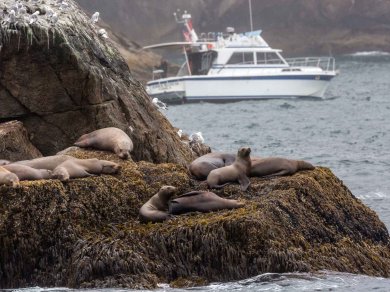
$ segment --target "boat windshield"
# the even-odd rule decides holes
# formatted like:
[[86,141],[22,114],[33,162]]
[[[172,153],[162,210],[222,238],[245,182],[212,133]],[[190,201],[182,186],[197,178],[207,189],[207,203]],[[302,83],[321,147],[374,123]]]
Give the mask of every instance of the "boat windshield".
[[257,52],[256,55],[257,64],[263,65],[266,64],[284,64],[284,62],[279,56],[279,55],[274,52]]
[[227,65],[281,65],[285,64],[284,60],[280,57],[280,55],[275,52],[249,52],[245,51],[247,52],[234,52],[229,59],[226,64]]

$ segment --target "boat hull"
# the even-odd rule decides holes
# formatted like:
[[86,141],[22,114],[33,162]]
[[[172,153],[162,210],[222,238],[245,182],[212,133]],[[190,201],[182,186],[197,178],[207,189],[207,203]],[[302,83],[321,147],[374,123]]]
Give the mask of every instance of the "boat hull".
[[150,96],[157,97],[162,101],[169,103],[174,103],[204,101],[220,102],[246,100],[299,97],[308,97],[323,98],[327,87],[334,75],[326,74],[328,75],[307,75],[285,76],[262,76],[228,77],[223,77],[193,76],[177,78],[167,78],[149,82],[147,86],[147,91]]

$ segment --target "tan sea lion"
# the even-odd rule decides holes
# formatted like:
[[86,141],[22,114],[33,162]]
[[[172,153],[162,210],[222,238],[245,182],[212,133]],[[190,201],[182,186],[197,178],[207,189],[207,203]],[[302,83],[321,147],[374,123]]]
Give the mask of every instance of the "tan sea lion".
[[129,136],[123,131],[117,128],[113,127],[109,127],[107,128],[103,128],[81,136],[73,145],[84,148],[89,147],[94,148],[100,150],[110,151],[115,153],[122,159],[127,159],[130,157],[130,153],[133,149],[133,143]]
[[11,163],[11,162],[7,160],[2,160],[1,158],[0,162],[0,166],[3,166]]
[[311,164],[307,162],[300,160],[296,160],[288,159],[277,157],[270,157],[264,158],[252,159],[252,164],[250,174],[251,177],[271,177],[276,176],[291,175],[295,173],[300,170],[313,170],[315,167]]
[[121,168],[121,166],[113,162],[94,158],[92,159],[77,159],[67,160],[62,163],[55,168],[53,172],[52,177],[58,179],[62,181],[66,181],[72,178],[80,178],[103,174],[113,174],[118,173]]
[[43,169],[36,169],[25,165],[15,164],[10,164],[8,165],[2,166],[9,171],[15,174],[16,174],[20,181],[29,180],[33,180],[50,179],[52,176],[52,172],[51,170]]
[[194,191],[182,195],[174,199],[169,202],[169,214],[177,215],[189,212],[207,212],[220,210],[225,209],[231,209],[243,207],[244,203],[239,202],[236,200],[231,200],[222,198],[215,194],[215,193],[203,191]]
[[251,149],[248,147],[241,147],[238,151],[236,159],[232,165],[212,170],[209,174],[207,178],[207,183],[210,188],[220,188],[231,182],[239,182],[241,186],[241,190],[246,191],[250,184],[250,181],[248,177],[251,167],[251,162],[250,155]]
[[165,221],[170,216],[168,212],[169,207],[168,202],[175,193],[176,192],[176,188],[172,186],[164,186],[160,188],[158,193],[153,196],[140,208],[139,213],[140,222],[144,223],[153,222],[151,223],[161,222]]
[[0,166],[0,185],[4,185],[9,186],[16,187],[20,184],[19,181],[18,177],[13,173],[9,171],[3,167]]
[[210,172],[215,169],[231,165],[235,161],[236,155],[231,153],[221,152],[212,152],[214,153],[209,153],[200,157],[196,159],[190,164],[189,169],[191,173],[195,177],[200,180],[206,179]]
[[55,156],[50,156],[38,158],[30,160],[27,160],[15,162],[12,164],[19,164],[28,166],[37,169],[44,169],[53,170],[59,165],[64,162],[68,160],[77,159],[73,157],[66,155],[53,155]]

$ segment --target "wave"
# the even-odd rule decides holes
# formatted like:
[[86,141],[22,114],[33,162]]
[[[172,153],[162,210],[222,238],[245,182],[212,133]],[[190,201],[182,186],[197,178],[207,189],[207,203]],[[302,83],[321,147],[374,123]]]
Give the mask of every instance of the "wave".
[[345,56],[359,57],[363,57],[370,56],[368,57],[377,56],[390,56],[390,52],[378,51],[360,51],[362,52],[358,52],[350,54],[346,54]]

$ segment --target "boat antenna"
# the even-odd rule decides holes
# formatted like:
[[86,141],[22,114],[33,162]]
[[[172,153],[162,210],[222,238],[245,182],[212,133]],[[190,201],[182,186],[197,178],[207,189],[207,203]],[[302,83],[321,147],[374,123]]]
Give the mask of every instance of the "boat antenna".
[[250,26],[252,32],[253,30],[253,25],[252,10],[252,0],[248,0],[249,2],[249,6],[250,22]]

